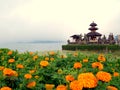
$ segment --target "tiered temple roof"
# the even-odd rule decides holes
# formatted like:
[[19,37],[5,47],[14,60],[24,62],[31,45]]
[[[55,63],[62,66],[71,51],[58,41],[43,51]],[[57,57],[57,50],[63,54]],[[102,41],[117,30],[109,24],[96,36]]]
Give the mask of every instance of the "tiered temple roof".
[[90,36],[101,36],[103,35],[95,31],[99,29],[96,27],[97,25],[98,24],[94,23],[94,20],[90,25],[91,26],[88,30],[92,31],[88,33],[87,34],[88,38]]

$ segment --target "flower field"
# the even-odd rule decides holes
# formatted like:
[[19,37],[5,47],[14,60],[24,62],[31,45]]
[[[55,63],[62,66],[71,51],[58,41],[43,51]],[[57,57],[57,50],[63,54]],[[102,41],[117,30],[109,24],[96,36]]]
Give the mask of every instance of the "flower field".
[[63,54],[58,52],[51,51],[44,54],[40,55],[36,52],[29,52],[27,51],[23,53],[18,52],[17,50],[15,51],[8,49],[0,49],[0,90],[120,90],[120,58],[118,57],[113,57],[113,55],[109,54],[102,54],[92,53],[88,55],[86,55],[80,52],[76,52]]

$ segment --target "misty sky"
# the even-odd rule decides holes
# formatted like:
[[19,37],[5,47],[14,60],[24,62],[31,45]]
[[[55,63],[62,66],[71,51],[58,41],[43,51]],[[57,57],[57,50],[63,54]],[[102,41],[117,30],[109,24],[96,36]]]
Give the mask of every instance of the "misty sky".
[[104,34],[108,34],[112,32],[114,35],[120,34],[120,0],[0,0],[0,42],[28,41],[39,40],[67,40],[70,36],[74,34],[78,34],[83,33],[81,34],[87,33],[89,32],[88,27],[89,29],[89,24],[93,21],[98,24],[97,28],[99,28],[98,32]]

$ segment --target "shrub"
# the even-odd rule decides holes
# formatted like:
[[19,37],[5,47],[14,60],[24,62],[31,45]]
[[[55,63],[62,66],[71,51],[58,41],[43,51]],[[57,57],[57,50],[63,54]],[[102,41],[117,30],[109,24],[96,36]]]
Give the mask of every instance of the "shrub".
[[110,51],[120,50],[120,46],[118,45],[83,45],[73,44],[69,44],[67,45],[62,45],[62,49],[65,50],[75,50],[73,51],[78,50],[101,50],[99,51],[104,50],[112,50]]

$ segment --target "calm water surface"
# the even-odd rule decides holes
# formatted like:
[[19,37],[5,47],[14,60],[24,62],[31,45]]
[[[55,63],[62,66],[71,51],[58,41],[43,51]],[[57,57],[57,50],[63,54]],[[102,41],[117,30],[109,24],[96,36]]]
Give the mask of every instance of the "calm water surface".
[[44,51],[57,50],[62,50],[62,45],[67,44],[64,42],[65,43],[61,42],[63,43],[59,42],[61,43],[6,43],[2,44],[4,43],[0,44],[0,48],[8,48],[14,50],[18,50],[19,52],[32,51]]

